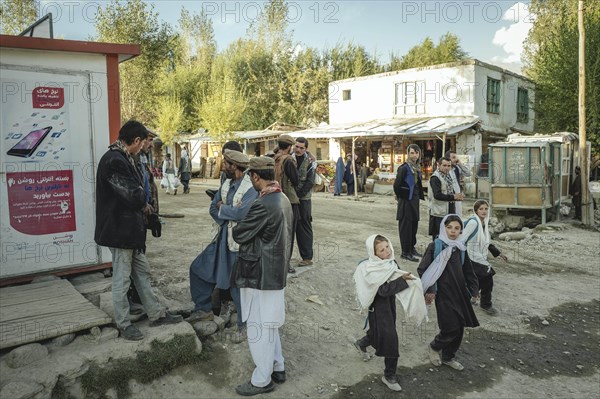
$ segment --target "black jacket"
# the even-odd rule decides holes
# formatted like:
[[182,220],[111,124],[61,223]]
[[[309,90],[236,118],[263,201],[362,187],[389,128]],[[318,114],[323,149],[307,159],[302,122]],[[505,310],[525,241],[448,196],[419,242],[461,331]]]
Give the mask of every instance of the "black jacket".
[[240,245],[238,258],[232,272],[231,281],[232,285],[239,288],[253,288],[263,290],[280,290],[285,287],[291,252],[292,228],[293,215],[291,205],[287,197],[281,191],[263,196],[254,202],[243,220],[238,223],[233,229],[233,239]]
[[143,209],[146,203],[145,193],[139,172],[128,160],[125,154],[119,150],[111,149],[103,155],[98,165],[96,180],[96,214],[95,241],[98,245],[117,248],[130,249],[145,249],[146,229],[143,214]]
[[383,284],[379,287],[373,302],[370,307],[368,315],[369,323],[369,329],[367,334],[370,338],[371,346],[376,349],[375,355],[385,357],[399,357],[398,337],[396,323],[396,294],[404,289],[408,288],[408,283],[402,278],[397,279]]

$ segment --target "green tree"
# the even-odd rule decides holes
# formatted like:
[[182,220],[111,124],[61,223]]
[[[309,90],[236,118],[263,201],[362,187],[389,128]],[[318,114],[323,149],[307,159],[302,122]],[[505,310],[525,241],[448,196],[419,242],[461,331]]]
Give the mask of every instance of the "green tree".
[[368,53],[366,49],[361,45],[357,45],[352,42],[346,43],[339,43],[331,49],[325,51],[324,57],[329,67],[332,80],[338,80],[375,74],[383,71],[382,67],[378,61],[377,57]]
[[292,61],[284,79],[279,83],[279,101],[276,116],[277,120],[304,126],[314,126],[328,119],[328,84],[331,77],[324,57],[315,48],[309,48],[298,51]]
[[[536,129],[544,132],[567,131],[578,132],[579,121],[578,116],[578,18],[577,14],[578,2],[574,0],[533,0],[530,6],[530,12],[535,18],[527,40],[523,59],[525,74],[536,82],[536,95],[534,108],[536,113]],[[586,1],[584,16],[586,56],[585,60],[586,74],[586,127],[588,140],[592,142],[596,153],[600,150],[600,1]]]
[[197,100],[196,107],[201,122],[201,126],[207,130],[209,135],[215,140],[220,142],[224,142],[233,138],[233,132],[239,130],[242,123],[242,119],[247,105],[243,95],[235,87],[232,80],[228,77],[218,77],[212,86],[211,93]]
[[184,53],[184,64],[199,63],[209,68],[216,54],[217,48],[217,44],[214,37],[214,29],[212,21],[203,10],[198,14],[193,14],[183,7],[180,14],[179,25],[180,37],[183,43]]
[[141,55],[132,60],[122,64],[120,68],[121,98],[121,111],[123,119],[138,119],[151,125],[154,119],[156,106],[159,96],[159,84],[161,73],[175,68],[180,48],[180,43],[177,36],[172,34],[170,26],[164,23],[159,23],[157,13],[153,11],[153,7],[140,0],[128,0],[124,3],[114,0],[98,11],[96,28],[98,33],[97,40],[107,42],[141,44]]
[[157,114],[154,125],[155,125],[161,140],[168,145],[173,143],[181,129],[183,122],[183,113],[184,109],[183,105],[179,99],[175,97],[163,97],[158,100],[156,110]]
[[22,32],[26,28],[37,20],[38,16],[39,4],[39,0],[2,0],[0,3],[0,30],[3,34],[16,35]]
[[462,48],[460,44],[460,40],[457,36],[450,33],[447,33],[440,38],[437,47],[430,37],[426,37],[420,44],[413,47],[403,56],[392,54],[390,58],[390,63],[385,70],[392,71],[420,67],[458,61],[466,59],[468,55]]

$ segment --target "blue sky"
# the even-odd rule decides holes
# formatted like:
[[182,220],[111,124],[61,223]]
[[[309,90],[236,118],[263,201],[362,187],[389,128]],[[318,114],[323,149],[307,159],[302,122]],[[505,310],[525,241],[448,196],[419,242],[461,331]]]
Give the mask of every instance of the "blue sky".
[[[463,47],[471,57],[502,66],[518,72],[521,67],[520,58],[522,43],[531,25],[526,3],[513,1],[448,1],[348,0],[332,1],[296,0],[287,2],[290,7],[289,26],[294,32],[293,39],[301,45],[321,49],[334,46],[338,41],[351,41],[365,46],[369,52],[376,53],[382,62],[387,62],[392,51],[401,55],[428,35],[436,42],[445,32],[451,32],[459,36]],[[249,25],[265,5],[263,1],[182,1],[163,0],[148,2],[154,5],[160,19],[176,26],[181,6],[195,13],[203,8],[213,20],[216,39],[220,50],[239,37],[243,37]],[[52,11],[55,20],[54,31],[56,37],[75,40],[85,40],[95,34],[94,21],[97,8],[106,5],[106,1],[42,1],[40,5],[41,15]]]

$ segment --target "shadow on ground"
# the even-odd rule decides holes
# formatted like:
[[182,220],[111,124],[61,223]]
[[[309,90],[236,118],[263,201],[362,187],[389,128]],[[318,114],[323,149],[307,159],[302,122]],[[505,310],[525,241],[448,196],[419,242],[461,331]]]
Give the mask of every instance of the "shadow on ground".
[[[543,320],[536,317],[530,319],[528,323],[515,327],[514,333],[494,332],[483,328],[471,329],[466,334],[457,358],[466,366],[464,372],[458,372],[446,367],[437,367],[426,365],[410,368],[402,367],[398,368],[399,383],[402,387],[402,393],[391,392],[381,381],[381,374],[370,374],[357,384],[341,388],[333,398],[346,398],[350,396],[360,398],[390,398],[399,396],[427,398],[455,397],[467,392],[482,391],[501,379],[504,371],[513,370],[534,378],[548,378],[560,375],[574,377],[592,375],[600,365],[600,358],[597,352],[600,345],[600,301],[595,300],[586,303],[566,303],[552,309],[546,320],[549,325],[542,324]],[[526,325],[534,334],[525,332]]]

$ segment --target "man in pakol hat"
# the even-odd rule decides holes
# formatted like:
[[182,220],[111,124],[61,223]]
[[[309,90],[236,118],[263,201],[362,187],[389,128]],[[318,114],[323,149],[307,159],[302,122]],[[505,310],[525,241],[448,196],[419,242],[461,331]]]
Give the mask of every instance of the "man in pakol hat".
[[[291,204],[293,213],[293,232],[291,238],[291,242],[290,251],[292,251],[295,238],[295,233],[299,217],[299,198],[295,189],[299,184],[299,178],[297,166],[295,161],[291,154],[292,149],[296,142],[294,138],[286,134],[281,134],[278,139],[278,145],[279,151],[274,155],[275,167],[275,179],[279,184],[283,192],[288,198]],[[295,269],[290,266],[288,273],[295,273]]]
[[274,391],[274,383],[283,383],[286,379],[279,329],[285,321],[284,291],[291,254],[293,216],[290,201],[283,193],[278,182],[274,180],[274,159],[267,157],[257,157],[250,160],[248,173],[254,187],[259,193],[259,199],[254,202],[245,217],[233,229],[233,238],[240,245],[239,257],[232,274],[232,284],[240,289],[242,316],[247,325],[249,349],[256,367],[249,381],[236,387],[236,392],[241,395],[248,396]]
[[[211,296],[215,287],[224,290],[230,288],[230,277],[233,266],[238,256],[239,247],[232,237],[231,232],[233,227],[243,218],[258,195],[252,184],[249,176],[243,173],[248,166],[249,159],[247,155],[237,151],[225,149],[223,167],[227,177],[221,185],[211,203],[209,212],[215,223],[215,234],[213,240],[198,256],[193,262],[190,268],[190,289],[195,308],[187,321],[191,322],[201,320],[214,320],[212,309]],[[232,288],[230,292],[238,313],[238,336],[244,336],[244,328],[241,317],[239,289]]]

